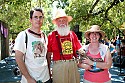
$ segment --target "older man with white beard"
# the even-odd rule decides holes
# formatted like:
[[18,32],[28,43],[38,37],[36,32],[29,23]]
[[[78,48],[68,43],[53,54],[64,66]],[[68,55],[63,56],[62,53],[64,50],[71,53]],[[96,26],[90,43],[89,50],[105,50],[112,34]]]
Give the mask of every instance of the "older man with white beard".
[[64,10],[61,9],[57,10],[57,11],[54,19],[52,20],[53,24],[57,25],[57,28],[55,30],[48,34],[48,53],[47,57],[49,65],[50,67],[51,55],[53,55],[53,66],[52,71],[53,83],[80,83],[80,75],[78,71],[76,60],[75,58],[77,58],[76,51],[80,49],[82,45],[80,43],[75,33],[71,31],[70,30],[70,26],[69,28],[68,24],[72,19],[72,17],[66,15]]

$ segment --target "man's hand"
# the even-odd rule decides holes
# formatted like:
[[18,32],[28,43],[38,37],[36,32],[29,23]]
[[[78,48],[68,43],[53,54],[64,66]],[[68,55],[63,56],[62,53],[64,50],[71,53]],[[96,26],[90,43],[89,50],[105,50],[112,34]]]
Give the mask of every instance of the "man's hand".
[[30,78],[26,80],[28,81],[26,82],[31,83],[37,83],[35,79],[31,78]]

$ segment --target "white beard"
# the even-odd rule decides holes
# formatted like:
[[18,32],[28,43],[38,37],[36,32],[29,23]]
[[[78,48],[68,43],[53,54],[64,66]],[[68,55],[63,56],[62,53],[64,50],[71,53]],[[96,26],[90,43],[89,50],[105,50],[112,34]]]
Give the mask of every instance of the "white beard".
[[62,24],[61,26],[56,28],[56,29],[60,36],[67,36],[69,34],[70,30],[71,29],[67,26]]

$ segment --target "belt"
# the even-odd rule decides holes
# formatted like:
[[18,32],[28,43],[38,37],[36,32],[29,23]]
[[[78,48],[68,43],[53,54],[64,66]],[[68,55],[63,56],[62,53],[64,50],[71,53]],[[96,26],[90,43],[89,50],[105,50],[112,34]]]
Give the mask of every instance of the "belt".
[[49,81],[43,82],[40,80],[39,80],[35,83],[51,83],[52,81],[52,79],[47,80]]
[[96,73],[104,71],[104,69],[99,69],[95,70],[87,70],[90,72]]
[[74,59],[70,59],[68,60],[61,60],[53,61],[53,63],[65,62],[77,61]]
[[46,82],[42,82],[41,80],[39,80],[35,83],[44,83]]

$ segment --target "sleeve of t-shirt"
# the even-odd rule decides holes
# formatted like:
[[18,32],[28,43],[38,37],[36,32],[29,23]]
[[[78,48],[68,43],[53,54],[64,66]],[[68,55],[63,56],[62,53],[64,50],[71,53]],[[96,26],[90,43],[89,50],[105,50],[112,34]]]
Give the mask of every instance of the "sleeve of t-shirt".
[[25,36],[25,32],[23,31],[18,34],[16,39],[15,40],[14,50],[17,50],[23,53],[27,52],[26,51]]
[[82,46],[82,45],[78,39],[77,35],[73,32],[72,33],[74,37],[74,42],[76,46],[76,50],[79,50]]

